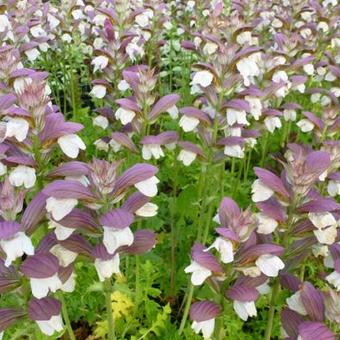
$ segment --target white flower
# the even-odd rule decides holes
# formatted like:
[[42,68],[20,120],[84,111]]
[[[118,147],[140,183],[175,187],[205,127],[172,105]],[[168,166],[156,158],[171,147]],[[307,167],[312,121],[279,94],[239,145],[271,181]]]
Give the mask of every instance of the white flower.
[[162,157],[164,157],[164,153],[160,145],[158,144],[144,144],[142,148],[142,155],[143,159],[148,160],[149,160],[153,157],[156,159],[158,159]]
[[33,37],[37,38],[41,36],[46,35],[46,32],[45,32],[40,24],[33,26],[30,28],[30,33],[31,33]]
[[301,129],[302,132],[309,132],[313,130],[315,125],[309,120],[307,119],[303,119],[297,122],[297,126]]
[[247,43],[247,44],[251,45],[252,43],[252,36],[250,31],[244,31],[237,35],[236,40],[238,44],[243,45]]
[[285,83],[285,85],[279,88],[275,93],[276,96],[279,97],[283,97],[287,94],[289,89],[291,86],[291,84],[288,78],[288,76],[286,72],[281,70],[275,72],[272,77],[272,81],[276,83]]
[[185,166],[190,166],[195,159],[196,159],[197,155],[197,154],[188,150],[182,149],[178,155],[177,160],[181,161]]
[[136,55],[137,56],[143,57],[144,53],[144,51],[143,47],[138,45],[132,41],[132,42],[129,43],[126,48],[126,51],[129,56],[130,59],[133,63],[136,59]]
[[233,303],[233,307],[238,316],[244,321],[247,321],[248,317],[250,317],[257,316],[257,312],[256,307],[254,301],[244,302],[236,300]]
[[340,273],[336,271],[335,271],[327,276],[326,275],[326,280],[331,284],[336,287],[337,291],[340,291]]
[[260,234],[270,234],[277,228],[278,224],[278,222],[274,219],[268,216],[263,213],[257,213],[256,216],[258,223],[257,232]]
[[240,271],[246,276],[253,277],[257,277],[261,275],[261,273],[260,269],[256,266],[250,266],[252,267],[240,268]]
[[207,320],[198,322],[194,321],[193,322],[191,327],[196,334],[198,334],[201,330],[204,339],[210,339],[213,333],[215,325],[215,318]]
[[110,227],[103,226],[104,231],[103,238],[103,243],[105,246],[109,254],[113,254],[119,247],[124,246],[129,246],[133,243],[134,239],[134,235],[129,227],[121,229],[118,229]]
[[258,120],[262,113],[262,108],[263,108],[261,100],[259,98],[251,96],[245,96],[245,100],[249,103],[250,107],[250,114],[255,118],[253,119]]
[[24,52],[28,59],[33,62],[34,61],[35,61],[40,54],[39,50],[37,48],[34,48],[27,50]]
[[240,145],[235,145],[229,146],[231,145],[226,145],[224,148],[224,154],[231,157],[242,158],[244,157],[244,152]]
[[282,260],[277,256],[269,254],[264,254],[257,258],[256,262],[255,262],[257,267],[261,270],[261,272],[270,277],[275,277],[277,276],[279,271],[284,268],[284,264]]
[[288,307],[292,310],[302,315],[307,315],[307,311],[306,311],[301,299],[301,291],[297,291],[297,292],[288,298],[286,300]]
[[60,244],[56,244],[50,249],[50,253],[51,253],[57,257],[59,261],[60,266],[65,267],[69,266],[70,264],[74,262],[78,254],[75,252],[71,251],[67,249],[61,245]]
[[57,27],[60,23],[60,20],[59,20],[54,16],[49,13],[47,15],[47,20],[49,23],[50,27],[52,30]]
[[129,89],[130,87],[130,86],[126,80],[125,79],[121,80],[118,84],[118,89],[123,92]]
[[63,324],[61,315],[59,314],[60,315],[56,315],[52,316],[49,320],[37,320],[36,322],[42,333],[43,333],[49,336],[52,336],[54,332],[61,332],[63,329]]
[[100,127],[105,130],[108,127],[109,123],[108,119],[104,116],[98,115],[100,116],[95,117],[93,120],[93,125],[96,126]]
[[218,45],[212,42],[208,42],[204,45],[203,49],[203,53],[206,55],[210,55],[214,54],[217,50],[218,49]]
[[262,183],[258,178],[257,180],[255,180],[252,186],[252,198],[253,202],[260,202],[265,201],[271,197],[274,193],[274,191],[269,188]]
[[333,215],[329,212],[317,213],[313,213],[311,212],[307,214],[309,219],[317,229],[322,229],[332,225],[336,225],[336,220]]
[[7,173],[7,166],[5,165],[1,162],[0,163],[0,176],[1,176]]
[[303,69],[307,75],[313,75],[314,73],[314,68],[313,64],[307,64],[303,66]]
[[191,278],[191,283],[196,286],[203,284],[203,283],[206,279],[212,275],[212,272],[208,269],[202,266],[198,263],[192,260],[191,264],[184,269],[185,273],[192,273]]
[[14,89],[16,93],[21,94],[24,90],[26,86],[32,83],[32,78],[28,77],[18,77],[14,80],[13,85]]
[[146,217],[151,217],[156,216],[158,211],[158,207],[156,204],[149,202],[148,202],[145,204],[140,208],[135,211],[135,213],[137,216]]
[[285,121],[295,121],[296,119],[296,111],[292,109],[285,109],[283,112],[283,114]]
[[253,78],[260,75],[260,69],[256,62],[249,57],[239,60],[236,64],[237,70],[238,70],[243,78],[244,84],[245,86],[249,86],[250,84],[254,82]]
[[107,89],[105,89],[107,88],[103,85],[96,84],[92,89],[90,93],[90,95],[94,96],[96,98],[101,99],[105,97]]
[[103,282],[106,278],[110,278],[111,277],[113,273],[118,274],[120,273],[119,264],[120,266],[120,261],[119,254],[115,254],[111,259],[107,260],[96,259],[94,264],[100,281]]
[[93,72],[95,72],[99,70],[101,71],[105,69],[107,66],[109,61],[108,57],[104,56],[101,55],[96,57],[92,60],[91,65],[94,65],[94,69]]
[[177,119],[178,117],[178,109],[176,105],[174,105],[167,110],[167,111],[172,119]]
[[207,247],[207,251],[212,248],[215,248],[221,255],[221,261],[226,264],[231,262],[234,260],[233,247],[232,242],[228,240],[226,240],[220,237],[217,237],[215,241],[213,243],[208,249]]
[[121,144],[119,144],[116,140],[112,139],[111,139],[109,143],[109,144],[115,153],[119,151],[121,148],[122,147]]
[[58,273],[56,273],[52,276],[47,278],[30,278],[30,284],[33,296],[39,299],[47,296],[49,292],[50,291],[54,293],[62,286],[62,282],[60,280],[58,276]]
[[53,197],[49,197],[46,201],[46,210],[51,213],[53,218],[57,221],[61,220],[63,218],[70,213],[73,209],[78,203],[78,199],[68,198],[58,199]]
[[193,79],[191,83],[193,85],[199,85],[205,88],[207,87],[212,83],[213,79],[213,74],[210,72],[206,70],[202,70],[204,71],[199,71],[194,74]]
[[9,181],[13,186],[18,187],[24,185],[25,188],[28,189],[33,187],[36,181],[36,176],[35,169],[27,166],[21,165],[20,165],[13,169],[9,176]]
[[334,243],[336,239],[337,235],[337,230],[336,226],[330,226],[330,227],[323,229],[318,230],[314,230],[313,232],[318,241],[322,244],[325,244],[330,245]]
[[61,38],[62,40],[63,41],[69,43],[73,42],[72,41],[72,38],[70,34],[66,33],[64,34],[63,34]]
[[15,137],[19,143],[25,140],[27,136],[29,129],[29,124],[25,119],[21,118],[7,118],[6,129],[5,138],[10,137]]
[[75,283],[75,279],[76,275],[72,272],[72,273],[68,279],[64,282],[60,288],[63,292],[68,292],[70,293],[74,291],[76,282]]
[[269,279],[268,281],[267,279],[267,281],[260,285],[256,287],[256,290],[258,290],[258,292],[262,295],[268,294],[271,290],[270,286],[268,284]]
[[330,180],[328,183],[327,188],[327,192],[328,190],[329,195],[333,197],[337,195],[340,195],[340,181],[338,180]]
[[31,239],[23,232],[18,232],[8,239],[4,239],[0,240],[0,245],[2,249],[6,255],[5,266],[8,267],[10,266],[12,262],[21,257],[25,254],[30,255],[34,255],[34,248],[32,244]]
[[273,133],[276,128],[281,128],[282,126],[281,119],[280,121],[279,117],[273,116],[269,116],[265,118],[264,122],[266,127],[269,132]]
[[77,158],[78,154],[79,154],[79,150],[85,150],[86,146],[82,140],[78,135],[74,134],[68,134],[70,135],[65,135],[58,138],[58,143],[63,152],[69,157],[72,158]]
[[1,33],[6,31],[6,30],[11,28],[11,25],[9,20],[7,16],[8,15],[3,14],[1,15],[0,16],[0,31]]
[[159,182],[158,178],[154,176],[153,176],[148,179],[139,182],[134,185],[140,192],[146,196],[151,197],[157,196],[156,195],[158,191],[157,185]]
[[246,111],[242,110],[237,110],[232,108],[228,108],[226,112],[227,117],[227,121],[229,125],[233,125],[236,123],[240,124],[249,125],[249,124],[246,117]]
[[184,132],[188,132],[192,131],[197,127],[199,123],[199,119],[198,119],[194,117],[189,117],[185,115],[183,115],[180,120],[179,122],[179,126],[183,129]]
[[123,125],[125,125],[131,122],[135,116],[135,112],[131,110],[120,107],[116,112],[115,115],[116,119],[120,120]]

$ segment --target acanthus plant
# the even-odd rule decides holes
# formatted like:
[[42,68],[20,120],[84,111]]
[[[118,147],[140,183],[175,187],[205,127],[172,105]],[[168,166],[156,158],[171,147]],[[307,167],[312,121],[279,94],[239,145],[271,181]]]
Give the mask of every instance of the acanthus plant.
[[[295,294],[287,299],[287,306],[282,312],[282,322],[286,337],[307,339],[309,334],[320,332],[320,338],[334,339],[334,335],[327,326],[333,321],[332,306],[326,303],[327,294],[320,291],[308,282],[303,282],[305,275],[305,263],[315,256],[324,258],[324,266],[334,268],[332,272],[322,274],[332,293],[332,288],[339,289],[338,247],[339,243],[338,231],[340,206],[334,199],[325,196],[318,189],[325,173],[334,171],[340,165],[332,159],[328,152],[311,150],[308,146],[291,144],[287,153],[287,160],[282,163],[284,168],[280,176],[264,168],[254,168],[258,178],[254,183],[252,189],[252,199],[259,211],[254,214],[247,210],[243,213],[232,199],[224,198],[221,203],[216,220],[220,225],[215,231],[220,235],[208,248],[196,243],[192,248],[191,265],[184,270],[191,275],[192,285],[199,286],[206,282],[210,287],[215,297],[214,302],[194,303],[191,308],[191,317],[194,322],[192,327],[197,332],[202,331],[205,338],[209,338],[214,333],[213,321],[208,328],[205,322],[228,314],[230,305],[225,299],[233,301],[233,308],[242,320],[246,321],[249,317],[256,316],[256,308],[254,303],[261,294],[268,294],[271,288],[270,306],[265,339],[271,339],[274,314],[279,298],[281,288],[285,288]],[[220,322],[214,332],[217,337],[226,336]],[[211,253],[211,249],[215,249],[216,257]],[[322,261],[316,260],[322,267]],[[198,308],[202,314],[197,313]]]
[[[55,293],[63,300],[58,290],[72,292],[75,285],[75,276],[73,264],[79,253],[94,262],[100,281],[106,280],[107,295],[110,300],[111,288],[110,279],[113,273],[119,273],[119,253],[139,254],[152,248],[155,243],[154,232],[140,229],[133,234],[129,227],[134,222],[134,213],[138,216],[150,216],[150,206],[157,214],[157,207],[148,201],[157,194],[157,167],[145,164],[137,164],[118,176],[116,172],[120,162],[110,163],[105,161],[95,160],[90,165],[76,161],[67,163],[51,171],[50,157],[58,145],[69,158],[77,158],[80,149],[85,149],[85,145],[76,132],[82,129],[82,124],[66,122],[64,117],[51,102],[49,96],[49,88],[46,82],[47,73],[22,68],[19,52],[10,46],[3,46],[2,50],[1,69],[2,90],[1,101],[1,175],[5,177],[1,183],[1,282],[2,291],[17,295],[20,308],[5,308],[1,310],[0,330],[3,331],[14,322],[24,317],[35,321],[43,333],[50,335],[63,329],[60,302],[50,295]],[[120,209],[116,207],[118,203],[133,185],[139,191],[129,197]],[[84,230],[85,235],[99,241],[95,244],[90,244],[86,238],[75,231]],[[113,336],[112,311],[108,310],[110,336]],[[70,337],[75,338],[67,316],[64,315]],[[44,186],[55,177],[65,177],[65,180],[57,180]],[[75,208],[81,204],[85,209]]]

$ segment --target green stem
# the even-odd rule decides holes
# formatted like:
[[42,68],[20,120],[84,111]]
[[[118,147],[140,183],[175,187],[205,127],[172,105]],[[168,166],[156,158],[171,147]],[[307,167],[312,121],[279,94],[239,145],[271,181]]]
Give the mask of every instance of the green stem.
[[70,340],[76,340],[76,338],[73,331],[68,313],[67,308],[64,297],[62,291],[58,292],[58,297],[61,302],[62,306],[62,314],[67,330]]
[[106,279],[104,283],[105,295],[106,308],[108,327],[108,336],[109,340],[115,340],[116,338],[115,333],[114,320],[113,318],[112,301],[111,297],[112,291],[111,281],[109,277],[108,279]]
[[267,155],[267,146],[269,138],[269,134],[268,131],[266,131],[263,142],[262,147],[262,152],[260,166],[263,167],[265,159]]
[[276,299],[278,295],[280,287],[280,284],[278,280],[277,279],[273,287],[271,297],[269,314],[268,315],[268,320],[264,338],[264,340],[270,340],[271,338],[272,331],[276,305]]
[[179,335],[181,335],[184,329],[185,325],[189,312],[193,295],[194,291],[194,287],[190,281],[190,283],[189,290],[183,315],[180,326],[179,331]]

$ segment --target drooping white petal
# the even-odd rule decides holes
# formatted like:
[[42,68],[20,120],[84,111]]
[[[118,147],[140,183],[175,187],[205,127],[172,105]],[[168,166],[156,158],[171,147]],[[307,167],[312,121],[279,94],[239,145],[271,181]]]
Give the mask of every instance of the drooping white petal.
[[70,135],[65,135],[58,138],[58,143],[64,153],[65,154],[69,157],[74,159],[75,157],[76,159],[79,153],[79,150],[85,150],[86,146],[82,140],[78,135],[74,134],[68,134]]
[[198,119],[194,117],[189,117],[185,115],[183,115],[180,120],[179,122],[179,126],[183,129],[184,132],[188,132],[192,131],[197,127],[199,123],[199,119]]
[[322,229],[332,225],[336,225],[337,223],[333,215],[329,212],[317,213],[313,213],[311,212],[307,214],[309,219],[313,224],[313,225],[319,229]]
[[194,261],[192,261],[192,263],[184,269],[185,273],[192,273],[191,280],[192,284],[196,286],[203,284],[203,283],[206,279],[212,275],[212,272],[208,269],[202,266],[196,262]]
[[264,121],[266,127],[268,131],[272,133],[274,132],[276,128],[278,129],[282,127],[282,124],[280,119],[278,118],[280,117],[270,116],[268,117],[266,117]]
[[22,186],[22,185],[27,189],[33,187],[36,181],[36,176],[35,169],[27,166],[21,165],[20,165],[13,169],[9,176],[9,180],[12,185],[16,187]]
[[257,316],[257,312],[256,307],[254,301],[244,302],[236,300],[233,303],[233,305],[234,309],[237,314],[243,321],[247,321],[248,317]]
[[13,261],[21,257],[25,254],[30,255],[34,255],[34,248],[31,239],[23,232],[17,232],[12,238],[5,240],[4,239],[0,240],[0,245],[2,249],[6,255],[5,266],[9,267]]
[[215,248],[221,255],[221,261],[226,264],[231,262],[234,260],[233,247],[232,242],[228,240],[226,240],[220,237],[218,237],[208,249],[207,247],[207,250],[213,248]]
[[327,188],[327,192],[328,190],[329,195],[333,197],[337,195],[340,195],[340,181],[330,180],[328,183]]
[[167,110],[167,111],[172,119],[177,119],[178,117],[178,112],[179,112],[177,107],[178,106],[174,105]]
[[62,284],[56,272],[53,276],[46,278],[30,278],[30,284],[33,296],[40,299],[47,296],[49,292],[50,291],[54,293],[55,292],[62,286]]
[[256,180],[255,180],[252,186],[252,198],[253,202],[260,202],[265,201],[271,197],[274,193],[271,189],[266,186],[258,179]]
[[105,69],[108,64],[109,60],[108,57],[104,56],[101,55],[96,57],[92,60],[91,65],[94,65],[94,69],[93,72],[97,72],[96,71]]
[[63,329],[63,323],[61,315],[59,314],[60,315],[56,315],[52,316],[49,320],[37,320],[36,322],[42,333],[43,333],[49,336],[52,336],[54,332],[61,332]]
[[125,109],[121,107],[116,111],[115,115],[116,119],[120,120],[123,125],[127,125],[128,124],[132,121],[135,116],[135,112],[131,110]]
[[1,162],[0,163],[0,176],[1,176],[7,173],[7,166],[5,165]]
[[104,116],[98,115],[100,116],[95,117],[93,120],[93,125],[96,126],[100,127],[105,130],[108,127],[109,123],[108,119]]
[[301,119],[301,120],[297,122],[297,126],[300,128],[302,132],[309,132],[313,130],[315,125],[309,120],[307,119]]
[[113,254],[119,247],[124,246],[129,246],[133,243],[134,237],[133,233],[129,227],[122,229],[118,229],[107,227],[104,226],[103,243],[107,249],[108,253]]
[[190,166],[195,159],[196,159],[197,155],[196,153],[186,150],[182,149],[178,155],[177,160],[181,161],[185,166]]
[[112,259],[103,261],[105,260],[97,259],[95,261],[95,266],[99,279],[102,283],[106,278],[110,278],[114,272],[116,274],[120,273],[119,267],[120,263],[120,261],[119,254],[115,254]]
[[337,235],[337,230],[336,226],[331,226],[323,229],[315,230],[313,232],[318,241],[322,244],[325,244],[330,245],[334,243],[336,239]]
[[274,219],[262,213],[257,213],[256,216],[258,223],[257,232],[261,234],[269,234],[273,232],[277,227],[278,226],[278,222]]
[[201,330],[204,339],[210,339],[213,333],[215,325],[215,319],[211,319],[207,320],[198,322],[194,321],[193,322],[191,327],[196,334],[198,334]]
[[327,276],[326,275],[326,280],[331,284],[338,290],[336,291],[340,291],[340,273],[336,271],[335,271]]
[[301,293],[302,292],[298,291],[297,292],[288,298],[286,300],[288,307],[292,310],[293,310],[302,315],[307,315],[307,311],[306,311],[301,299]]
[[164,157],[164,153],[160,145],[156,144],[144,144],[142,148],[142,153],[143,159],[148,160],[149,160],[153,157],[156,159],[158,159],[162,157]]
[[25,140],[27,136],[29,129],[29,124],[25,119],[21,118],[7,118],[5,138],[11,137],[15,137],[19,143]]
[[157,196],[156,195],[158,191],[157,185],[159,182],[158,178],[155,176],[150,177],[150,178],[143,181],[139,182],[134,185],[140,192],[146,196],[151,197]]
[[236,123],[244,125],[249,125],[249,124],[246,117],[246,111],[242,110],[238,110],[230,108],[228,108],[226,112],[227,117],[227,121],[229,125],[233,125]]
[[257,266],[253,266],[249,267],[241,268],[240,269],[245,276],[256,277],[260,276],[261,275],[261,271],[260,270]]
[[244,158],[244,151],[240,145],[225,145],[224,150],[224,154],[230,157],[241,158],[241,159]]
[[255,262],[257,267],[261,270],[261,272],[270,277],[275,277],[277,276],[279,271],[284,268],[284,264],[282,260],[277,256],[269,254],[264,254],[257,258],[256,262]]
[[105,97],[107,89],[104,85],[100,85],[98,84],[94,86],[89,94],[96,98],[101,99]]
[[51,213],[53,218],[57,221],[61,220],[63,218],[70,213],[73,209],[78,203],[78,199],[69,198],[61,199],[57,199],[53,197],[49,197],[46,201],[46,210]]
[[61,245],[59,244],[55,244],[50,250],[50,252],[58,258],[60,266],[65,267],[69,266],[70,264],[74,262],[78,254],[75,252],[71,251],[67,249]]
[[142,207],[135,211],[135,213],[137,216],[146,217],[151,217],[156,216],[158,211],[158,207],[156,204],[149,202],[148,202],[142,206]]
[[74,291],[76,283],[75,278],[76,276],[73,272],[68,279],[62,285],[60,289],[64,292],[66,292],[70,293]]
[[210,72],[206,70],[202,70],[204,71],[199,71],[195,73],[193,78],[192,83],[194,85],[199,85],[205,88],[206,87],[207,87],[212,83],[213,79],[213,74]]

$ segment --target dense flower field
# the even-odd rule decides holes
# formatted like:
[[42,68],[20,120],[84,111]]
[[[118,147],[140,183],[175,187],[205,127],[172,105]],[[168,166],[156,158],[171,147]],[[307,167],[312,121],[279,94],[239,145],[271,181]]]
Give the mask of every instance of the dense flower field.
[[0,339],[169,339],[244,339],[335,340],[340,333],[340,49],[340,7],[337,0],[208,0],[148,0],[5,0],[0,4]]

